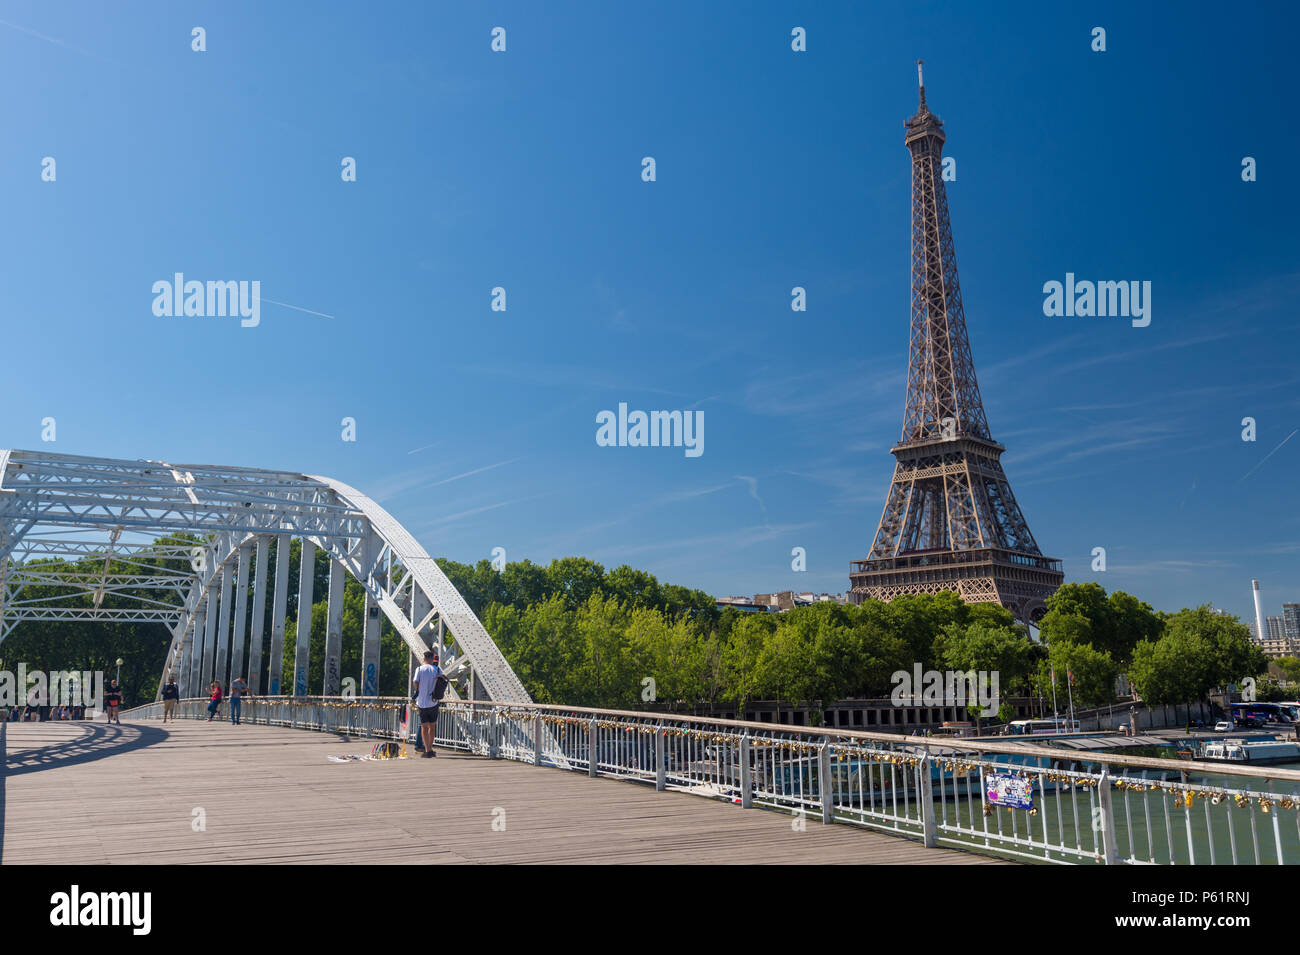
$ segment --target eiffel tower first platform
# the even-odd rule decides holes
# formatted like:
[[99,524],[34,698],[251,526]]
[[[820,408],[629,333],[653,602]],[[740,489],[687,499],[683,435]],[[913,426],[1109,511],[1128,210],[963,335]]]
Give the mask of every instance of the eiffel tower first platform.
[[966,328],[942,170],[943,124],[927,107],[919,60],[920,108],[906,123],[905,141],[912,158],[911,314],[908,387],[901,440],[890,450],[896,459],[895,472],[868,559],[851,562],[851,602],[954,591],[968,602],[999,602],[1025,623],[1036,623],[1046,610],[1045,601],[1064,581],[1060,561],[1043,556],[1015,499],[999,458],[1006,449],[991,438],[977,381]]

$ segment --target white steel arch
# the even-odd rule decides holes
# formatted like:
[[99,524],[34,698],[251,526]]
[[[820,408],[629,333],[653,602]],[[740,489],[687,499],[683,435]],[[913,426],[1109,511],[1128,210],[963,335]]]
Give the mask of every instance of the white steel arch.
[[[437,647],[445,667],[473,699],[528,702],[528,693],[469,606],[418,542],[378,504],[350,486],[323,477],[262,469],[107,459],[0,449],[0,641],[25,620],[155,622],[167,625],[173,636],[162,672],[175,674],[185,695],[195,695],[211,678],[247,674],[255,694],[263,652],[270,650],[267,695],[307,695],[310,613],[290,647],[285,618],[289,572],[287,547],[278,546],[273,587],[269,559],[271,540],[302,539],[304,564],[322,549],[331,560],[322,696],[339,693],[343,589],[347,574],[360,581],[366,594],[359,695],[376,695],[381,614],[386,617],[416,655]],[[89,573],[41,563],[51,559],[83,562],[103,557],[102,573]],[[282,653],[294,652],[293,687],[278,686]],[[300,575],[299,605],[313,604],[313,574]],[[201,542],[193,545],[158,539],[179,532],[198,536]],[[250,582],[252,606],[248,661],[243,654]],[[267,602],[272,607],[269,649],[262,628]],[[186,558],[189,566],[180,571],[163,561]],[[42,586],[59,587],[59,597],[34,592]],[[101,606],[110,593],[116,606]]]

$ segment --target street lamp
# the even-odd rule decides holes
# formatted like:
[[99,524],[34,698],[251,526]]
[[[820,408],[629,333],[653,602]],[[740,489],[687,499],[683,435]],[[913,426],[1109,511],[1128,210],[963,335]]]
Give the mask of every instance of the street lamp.
[[124,660],[120,657],[116,659],[116,665],[117,669],[116,676],[116,681],[120,685],[120,671],[122,664],[123,666]]

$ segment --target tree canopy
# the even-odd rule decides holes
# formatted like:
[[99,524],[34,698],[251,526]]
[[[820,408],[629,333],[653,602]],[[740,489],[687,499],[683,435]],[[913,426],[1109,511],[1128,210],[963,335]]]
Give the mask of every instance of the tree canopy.
[[[1067,583],[1049,600],[1039,642],[1033,642],[1006,609],[994,604],[967,604],[951,592],[845,605],[825,601],[778,614],[722,609],[705,592],[660,582],[653,574],[623,564],[608,571],[590,558],[572,556],[541,565],[522,559],[497,570],[487,559],[471,565],[440,558],[439,565],[482,621],[534,699],[545,702],[635,709],[653,703],[675,708],[727,701],[741,709],[752,700],[777,700],[819,708],[843,698],[889,697],[893,672],[912,669],[998,672],[1001,695],[1051,694],[1050,672],[1056,671],[1058,698],[1064,698],[1066,673],[1073,673],[1075,703],[1098,706],[1112,700],[1116,674],[1123,669],[1148,703],[1201,700],[1214,688],[1265,672],[1267,662],[1239,620],[1201,607],[1164,615],[1122,590],[1108,594],[1096,583]],[[170,636],[162,625],[23,623],[0,649],[0,669],[22,660],[29,668],[113,671],[113,659],[123,657],[123,684],[128,705],[152,699]],[[322,680],[329,557],[318,550],[314,570],[317,599],[311,613],[310,689],[318,693]],[[381,632],[380,695],[406,695],[409,655],[405,644],[385,618]],[[293,662],[299,543],[293,540],[282,686],[289,686]],[[349,578],[345,588],[344,633],[360,634],[365,602],[361,584]],[[342,673],[360,672],[360,640],[344,639]],[[1300,675],[1300,661],[1283,661],[1283,668]]]

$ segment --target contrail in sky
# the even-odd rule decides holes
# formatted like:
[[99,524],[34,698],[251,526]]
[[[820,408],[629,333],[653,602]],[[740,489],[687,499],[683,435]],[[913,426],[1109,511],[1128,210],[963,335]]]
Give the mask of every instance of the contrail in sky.
[[268,299],[262,298],[261,301],[304,312],[322,317],[334,319],[336,316],[315,311],[286,303]]
[[1252,474],[1278,450],[1297,433],[1300,429],[1295,429],[1285,438],[1248,472],[1239,479],[1239,482],[1244,480]]

